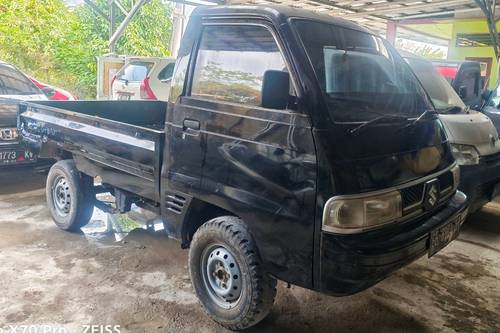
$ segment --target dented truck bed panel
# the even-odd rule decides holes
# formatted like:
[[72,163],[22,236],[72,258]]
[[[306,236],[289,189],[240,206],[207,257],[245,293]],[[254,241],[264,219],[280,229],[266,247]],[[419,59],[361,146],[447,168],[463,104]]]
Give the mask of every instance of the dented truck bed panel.
[[[100,176],[103,182],[153,201],[159,202],[159,179],[164,139],[164,131],[155,129],[153,127],[161,128],[164,117],[153,116],[156,123],[140,126],[105,118],[96,114],[102,114],[106,112],[96,112],[96,108],[120,108],[120,103],[109,102],[105,103],[101,102],[94,103],[88,102],[88,110],[93,112],[71,111],[71,104],[64,104],[65,109],[53,105],[62,106],[57,103],[24,103],[20,105],[18,127],[24,138],[32,143],[35,148],[43,143],[48,145],[53,149],[58,148],[72,153],[78,167],[82,172],[94,176]],[[166,109],[166,104],[157,104],[155,112],[164,107],[163,113]],[[123,109],[125,119],[128,110]],[[147,112],[142,119],[149,118]]]

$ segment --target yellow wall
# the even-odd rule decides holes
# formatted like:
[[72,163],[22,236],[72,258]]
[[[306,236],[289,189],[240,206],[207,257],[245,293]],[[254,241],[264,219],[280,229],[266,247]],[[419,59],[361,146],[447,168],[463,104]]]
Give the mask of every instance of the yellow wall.
[[[498,64],[492,47],[456,47],[456,37],[457,33],[489,33],[488,27],[485,19],[477,20],[458,20],[453,22],[452,39],[450,42],[448,53],[448,59],[453,60],[465,60],[466,57],[485,57],[493,59],[489,86],[492,90],[496,84],[498,76]],[[500,24],[497,22],[497,29],[500,29]]]

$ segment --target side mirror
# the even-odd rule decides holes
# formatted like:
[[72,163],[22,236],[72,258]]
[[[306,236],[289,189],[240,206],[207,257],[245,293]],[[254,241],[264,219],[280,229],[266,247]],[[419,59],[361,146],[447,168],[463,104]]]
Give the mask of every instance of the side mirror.
[[467,88],[466,86],[460,86],[459,89],[458,93],[460,98],[462,99],[466,98],[468,93]]
[[55,89],[51,87],[47,87],[49,86],[45,87],[41,89],[44,94],[49,98],[53,97],[56,93]]
[[287,108],[289,102],[290,96],[290,77],[288,72],[275,70],[269,70],[264,73],[262,88],[262,107],[266,108],[277,109],[283,110]]

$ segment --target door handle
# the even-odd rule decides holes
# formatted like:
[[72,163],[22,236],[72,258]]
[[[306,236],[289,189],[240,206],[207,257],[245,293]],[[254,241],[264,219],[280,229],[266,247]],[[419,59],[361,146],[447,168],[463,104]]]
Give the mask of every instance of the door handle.
[[186,135],[193,136],[198,136],[200,132],[200,123],[198,120],[188,119],[184,119],[183,122],[183,133],[182,138],[185,139]]
[[184,119],[183,122],[183,130],[187,130],[189,129],[197,131],[201,130],[200,129],[200,123],[198,120],[188,119]]

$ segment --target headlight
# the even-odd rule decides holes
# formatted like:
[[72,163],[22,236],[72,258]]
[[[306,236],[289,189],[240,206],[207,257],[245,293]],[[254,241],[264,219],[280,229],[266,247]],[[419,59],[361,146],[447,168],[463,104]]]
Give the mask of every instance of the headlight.
[[381,225],[395,221],[402,217],[402,201],[400,193],[396,191],[387,193],[359,198],[331,198],[325,205],[323,216],[323,225],[322,229],[325,231],[339,233],[352,233],[361,232],[375,227]]
[[456,160],[459,165],[475,165],[479,164],[479,154],[475,147],[469,145],[455,144],[451,144],[452,153]]

